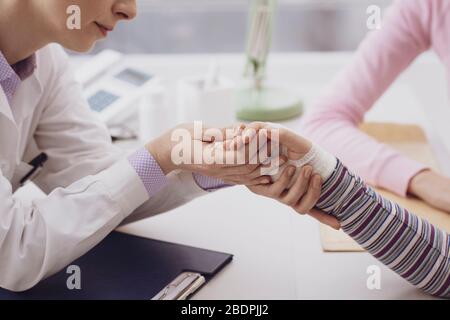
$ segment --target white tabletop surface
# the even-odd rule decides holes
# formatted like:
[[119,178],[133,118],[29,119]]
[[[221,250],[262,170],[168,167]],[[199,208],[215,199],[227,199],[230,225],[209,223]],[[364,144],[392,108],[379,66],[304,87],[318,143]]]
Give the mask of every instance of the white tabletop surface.
[[[430,298],[413,287],[366,253],[324,253],[321,248],[318,223],[309,218],[297,215],[290,209],[274,201],[256,196],[243,187],[235,187],[203,197],[173,211],[120,228],[125,232],[162,240],[231,253],[235,256],[233,261],[199,292],[193,299],[391,299]],[[450,147],[449,134],[445,119],[450,119],[447,97],[445,73],[435,57],[428,55],[423,57],[399,79],[368,115],[366,120],[421,124],[425,128],[445,172],[450,172],[446,159]],[[270,59],[269,76],[271,82],[284,84],[299,91],[308,108],[334,76],[351,58],[351,53],[274,54]],[[211,59],[215,58],[221,66],[222,74],[237,81],[243,73],[244,57],[240,55],[168,55],[135,55],[127,58],[130,64],[152,72],[162,78],[171,95],[175,96],[176,80],[182,77],[206,73]],[[381,266],[381,290],[368,290],[366,284],[367,277],[366,270],[369,265]],[[298,119],[284,123],[293,128],[298,128]],[[183,119],[172,118],[173,123]]]

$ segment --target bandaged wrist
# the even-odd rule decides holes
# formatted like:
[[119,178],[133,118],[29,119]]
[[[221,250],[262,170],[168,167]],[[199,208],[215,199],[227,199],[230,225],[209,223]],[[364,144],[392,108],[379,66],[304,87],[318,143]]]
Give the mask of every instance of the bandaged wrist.
[[312,166],[314,170],[314,173],[318,174],[322,177],[323,181],[327,180],[332,174],[336,167],[337,161],[336,157],[326,151],[318,145],[313,144],[309,152],[302,158],[298,160],[294,161],[289,161],[297,167],[300,168],[306,165]]
[[[288,166],[295,166],[297,169],[293,179],[292,180],[292,185],[300,173],[301,168],[307,165],[312,166],[314,173],[320,175],[322,179],[322,181],[326,181],[332,174],[336,167],[337,159],[332,155],[317,145],[313,145],[307,154],[298,160],[289,160],[279,168],[272,171],[274,173],[269,173],[273,181],[277,181],[282,174],[284,169]],[[287,156],[287,149],[284,147],[282,147],[282,154]]]
[[[308,153],[298,160],[290,160],[282,166],[280,168],[279,172],[275,176],[279,177],[281,174],[284,168],[290,165],[297,167],[296,177],[298,175],[300,170],[303,166],[308,165],[312,165],[314,173],[319,174],[324,182],[331,176],[331,175],[335,169],[337,162],[336,157],[331,154],[323,149],[319,146],[314,143]],[[291,130],[281,124],[273,123],[267,123],[273,128]],[[281,154],[287,156],[288,152],[287,148],[281,145]],[[276,180],[273,174],[272,176],[273,180]]]

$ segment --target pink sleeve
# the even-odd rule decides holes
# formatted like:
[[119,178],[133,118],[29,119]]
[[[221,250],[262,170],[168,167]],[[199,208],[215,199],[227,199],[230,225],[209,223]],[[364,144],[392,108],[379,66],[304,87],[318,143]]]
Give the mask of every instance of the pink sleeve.
[[390,8],[383,21],[382,29],[378,31],[372,31],[360,46],[351,64],[335,79],[327,92],[318,102],[305,117],[302,124],[303,133],[335,155],[345,164],[368,182],[390,190],[400,195],[406,195],[408,184],[411,178],[426,167],[420,163],[416,162],[367,136],[358,129],[358,125],[363,121],[365,114],[394,81],[401,72],[405,70],[418,55],[430,48],[431,30],[431,16],[433,0],[412,1],[408,0],[399,0]]

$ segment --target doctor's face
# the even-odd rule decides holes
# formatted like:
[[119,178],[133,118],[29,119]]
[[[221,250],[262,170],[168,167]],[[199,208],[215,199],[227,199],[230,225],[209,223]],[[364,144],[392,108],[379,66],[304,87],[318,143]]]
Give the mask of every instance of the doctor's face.
[[51,42],[56,42],[68,49],[80,52],[84,52],[90,50],[96,41],[106,38],[109,32],[113,30],[119,21],[124,20],[132,20],[136,15],[136,0],[43,0],[40,7],[44,13],[45,22],[51,35]]

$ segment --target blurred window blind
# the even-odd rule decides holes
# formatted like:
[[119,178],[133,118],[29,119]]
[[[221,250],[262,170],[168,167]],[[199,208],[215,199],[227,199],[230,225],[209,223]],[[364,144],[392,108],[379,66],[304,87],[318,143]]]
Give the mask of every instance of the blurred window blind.
[[[96,47],[96,52],[107,47],[129,53],[197,53],[240,52],[244,51],[247,29],[248,9],[251,2],[247,0],[138,0],[138,17],[132,22],[122,23],[107,39]],[[273,50],[286,52],[309,51],[354,50],[367,33],[366,22],[367,17],[366,10],[369,5],[378,5],[383,8],[389,5],[393,0],[278,0],[275,33],[273,39]]]

